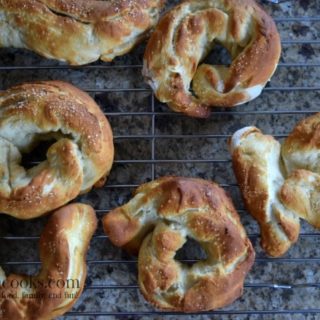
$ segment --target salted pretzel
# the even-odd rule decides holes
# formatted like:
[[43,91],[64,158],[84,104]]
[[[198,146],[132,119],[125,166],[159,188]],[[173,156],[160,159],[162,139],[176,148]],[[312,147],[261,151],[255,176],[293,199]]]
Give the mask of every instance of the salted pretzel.
[[[137,190],[132,200],[123,206],[113,210],[103,218],[104,229],[112,242],[117,246],[126,248],[130,252],[139,252],[138,264],[139,274],[139,284],[144,297],[156,307],[163,309],[187,312],[195,312],[219,308],[232,302],[242,294],[244,278],[254,262],[254,251],[231,201],[224,192],[217,184],[203,180],[178,177],[165,177],[140,186]],[[188,237],[197,241],[205,251],[207,255],[207,259],[188,266],[174,259],[176,253],[186,242]]]
[[7,278],[0,267],[0,318],[4,320],[31,320],[35,319],[40,320],[55,318],[70,310],[81,294],[83,289],[86,277],[86,264],[85,259],[89,244],[97,225],[97,220],[94,210],[90,206],[81,204],[71,204],[60,209],[51,216],[40,237],[40,257],[42,264],[40,272],[34,276],[10,274]]
[[[36,217],[53,210],[65,204],[80,194],[89,190],[94,185],[98,186],[103,184],[112,166],[114,151],[112,133],[109,123],[100,109],[92,99],[85,93],[66,83],[55,81],[51,82],[42,82],[19,85],[0,93],[0,212],[8,214],[21,219],[27,219]],[[42,140],[56,140],[47,150],[47,159],[29,169],[25,169],[20,163],[22,153],[28,153]]]
[[73,65],[83,65],[101,59],[105,61],[112,61],[115,57],[125,54],[133,48],[135,44],[145,38],[146,34],[158,21],[159,12],[163,5],[164,0],[108,0],[104,1],[92,0],[0,0],[0,47],[12,47],[29,49],[45,57],[66,61]]
[[[273,20],[254,0],[187,0],[169,11],[160,21],[149,41],[144,58],[144,69],[143,74],[160,101],[166,103],[175,111],[184,113],[190,116],[203,118],[209,116],[209,106],[230,107],[245,103],[259,96],[262,90],[273,74],[277,66],[281,50],[280,38]],[[232,59],[231,66],[209,65],[201,62],[209,53],[217,42],[228,50]]]
[[246,206],[251,215],[258,221],[261,231],[261,244],[268,254],[276,257],[284,254],[298,238],[300,230],[300,218],[305,220],[316,228],[320,228],[320,141],[320,113],[319,113],[304,120],[298,124],[282,145],[271,136],[265,135],[258,129],[254,127],[246,127],[236,132],[231,139],[231,149],[234,171],[240,186]]

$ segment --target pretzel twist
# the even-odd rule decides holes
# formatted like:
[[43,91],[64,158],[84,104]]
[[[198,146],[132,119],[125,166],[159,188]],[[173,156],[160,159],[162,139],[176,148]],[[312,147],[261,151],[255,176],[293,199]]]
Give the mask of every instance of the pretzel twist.
[[[275,70],[280,56],[281,48],[279,35],[273,21],[254,0],[207,0],[201,1],[187,0],[167,13],[161,20],[149,41],[144,58],[144,75],[159,100],[166,103],[174,110],[195,117],[209,117],[209,106],[215,106],[230,107],[244,103],[257,97],[271,77]],[[233,61],[229,67],[204,64],[199,65],[212,49],[215,43],[221,43],[229,52]],[[190,90],[191,81],[192,83],[193,95]]]
[[39,274],[32,276],[13,274],[6,276],[0,267],[0,307],[1,319],[6,320],[30,320],[34,319],[41,320],[55,318],[70,310],[81,294],[86,277],[86,264],[85,259],[90,240],[97,226],[97,221],[94,210],[89,206],[81,204],[71,204],[56,211],[50,218],[40,237],[40,257],[42,264]]
[[320,228],[320,143],[320,113],[319,113],[304,120],[298,124],[282,145],[271,136],[264,135],[260,130],[254,127],[247,127],[236,132],[233,136],[231,142],[231,148],[234,170],[242,192],[246,206],[251,215],[258,221],[261,229],[261,244],[268,254],[274,256],[279,256],[284,254],[298,238],[300,229],[299,217],[305,220],[316,228]]
[[[0,94],[0,211],[22,219],[27,219],[39,216],[61,206],[89,189],[95,184],[102,184],[111,168],[114,153],[111,128],[107,120],[97,105],[88,95],[67,83],[57,82],[40,82],[16,86]],[[57,141],[47,150],[47,159],[30,169],[26,169],[20,165],[21,159],[21,153],[29,153],[39,141],[53,139]]]
[[116,57],[124,54],[131,50],[134,45],[145,37],[147,32],[157,23],[160,9],[163,5],[164,0],[112,0],[106,1],[84,0],[0,0],[0,47],[13,47],[30,49],[45,57],[65,61],[74,65],[80,65],[92,62],[100,58],[105,61],[111,61]]
[[[213,183],[198,179],[171,177],[165,177],[143,185],[137,189],[134,198],[125,205],[114,210],[104,217],[103,222],[104,230],[115,245],[126,248],[130,252],[139,252],[138,264],[139,274],[139,284],[142,292],[146,299],[157,307],[164,309],[187,312],[193,312],[207,310],[222,307],[232,302],[242,294],[244,278],[254,262],[254,251],[237,214],[230,200],[222,189]],[[187,242],[187,237],[194,239],[200,244],[207,254],[207,259],[196,263],[191,268],[174,259],[175,253]]]

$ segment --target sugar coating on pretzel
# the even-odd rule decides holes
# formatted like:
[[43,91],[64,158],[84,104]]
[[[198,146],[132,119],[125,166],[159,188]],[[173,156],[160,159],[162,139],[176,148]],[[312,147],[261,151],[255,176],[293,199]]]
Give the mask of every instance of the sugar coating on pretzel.
[[300,218],[305,220],[316,228],[320,228],[320,167],[319,163],[320,146],[319,142],[320,126],[320,115],[319,113],[300,122],[285,140],[282,145],[271,136],[265,135],[258,129],[254,127],[243,128],[235,133],[231,140],[231,150],[234,170],[247,208],[251,215],[258,221],[261,231],[261,244],[268,254],[275,257],[283,255],[297,240],[300,232]]
[[70,310],[81,294],[83,289],[87,273],[87,269],[85,259],[89,244],[92,237],[97,226],[97,220],[94,210],[90,206],[81,204],[71,204],[60,209],[51,216],[40,237],[40,257],[42,264],[40,272],[34,276],[11,274],[6,277],[0,267],[0,309],[1,319],[30,320],[34,319],[41,320],[55,318]]
[[111,61],[116,57],[124,54],[131,50],[135,44],[143,39],[148,31],[155,25],[158,20],[159,12],[163,5],[164,0],[109,0],[105,1],[89,0],[0,0],[0,47],[13,47],[30,49],[45,57],[65,61],[74,65],[81,65],[95,61],[100,58],[105,61]]
[[[174,110],[195,117],[209,117],[209,107],[213,106],[222,107],[230,107],[245,103],[257,97],[271,77],[277,66],[281,51],[280,38],[273,20],[254,0],[206,0],[202,1],[192,0],[187,0],[170,11],[161,19],[155,31],[149,40],[144,59],[144,76],[160,101],[166,103]],[[201,62],[214,47],[215,43],[222,44],[230,53],[233,62],[228,66],[209,65]]]
[[[139,251],[138,265],[139,273],[139,284],[142,292],[146,299],[158,308],[186,312],[193,312],[214,309],[224,306],[232,302],[242,294],[244,278],[251,267],[255,256],[254,251],[231,201],[220,187],[214,183],[198,179],[175,177],[164,177],[143,185],[138,188],[133,199],[123,206],[113,210],[103,218],[103,226],[111,241],[116,245],[135,253]],[[188,266],[174,259],[176,252],[187,242],[187,237],[198,241],[207,254],[207,259]]]
[[[112,166],[114,152],[112,132],[107,119],[92,98],[78,89],[66,83],[54,81],[24,84],[9,89],[0,94],[0,212],[6,213],[21,219],[27,219],[39,216],[63,205],[73,199],[81,193],[87,191],[94,185],[103,183]],[[20,163],[22,153],[29,153],[42,140],[56,140],[47,150],[47,159],[29,169],[25,169]]]

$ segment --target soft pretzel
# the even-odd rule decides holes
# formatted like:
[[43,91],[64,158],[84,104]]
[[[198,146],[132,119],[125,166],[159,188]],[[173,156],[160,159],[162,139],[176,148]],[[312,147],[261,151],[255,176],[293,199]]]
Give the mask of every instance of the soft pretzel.
[[[138,188],[133,199],[122,207],[115,209],[103,218],[104,229],[114,244],[127,249],[131,252],[139,252],[139,284],[142,292],[146,299],[157,307],[164,309],[187,312],[195,312],[219,308],[232,302],[242,294],[244,278],[251,267],[255,256],[254,251],[231,201],[218,185],[204,180],[178,177],[165,177],[146,184]],[[175,253],[187,242],[187,237],[198,241],[207,254],[207,259],[196,263],[190,267],[179,262],[174,259]]]
[[263,248],[272,256],[279,256],[286,252],[292,244],[297,240],[300,229],[299,219],[283,205],[278,196],[285,179],[282,165],[280,157],[281,151],[280,143],[271,136],[263,135],[260,130],[254,127],[247,127],[235,133],[231,142],[231,148],[234,171],[242,192],[246,206],[251,214],[259,223],[261,230],[261,243]]
[[[258,96],[276,69],[281,50],[280,38],[272,18],[253,0],[187,0],[167,13],[161,20],[149,41],[144,58],[144,75],[159,100],[166,103],[174,110],[195,117],[209,117],[209,106],[231,107],[250,101]],[[228,50],[232,58],[231,67],[204,64],[198,65],[211,50],[215,43],[220,43]],[[192,82],[193,94],[190,88]]]
[[292,173],[295,169],[304,169],[320,174],[320,112],[301,121],[294,129],[284,142],[282,148],[282,154],[288,174]]
[[109,0],[105,1],[89,0],[0,0],[0,47],[13,47],[30,49],[45,57],[65,61],[74,65],[81,65],[95,61],[100,58],[105,61],[111,61],[116,57],[124,54],[131,50],[136,43],[142,40],[158,20],[158,16],[164,0]]
[[315,227],[320,228],[320,196],[319,153],[320,113],[299,123],[282,145],[272,137],[265,135],[258,129],[254,127],[247,127],[236,132],[231,139],[231,149],[234,171],[241,189],[247,209],[258,222],[261,229],[261,244],[269,255],[278,256],[283,255],[298,238],[300,229],[300,223],[299,218],[303,218]]
[[0,267],[0,318],[4,320],[31,320],[35,319],[40,320],[55,318],[70,310],[81,294],[83,289],[86,276],[86,264],[85,259],[90,240],[97,226],[97,221],[94,210],[90,206],[81,204],[71,204],[56,211],[50,218],[40,237],[40,258],[42,262],[42,266],[40,272],[34,276],[12,274],[6,277]]
[[[111,169],[114,151],[112,133],[109,123],[100,109],[88,95],[76,88],[66,83],[60,82],[40,82],[16,86],[0,94],[0,212],[6,213],[21,219],[27,219],[39,216],[63,205],[89,189],[95,184],[101,184]],[[47,151],[47,159],[39,164],[27,170],[20,165],[21,153],[29,153],[40,140],[57,140]]]
[[297,215],[307,221],[316,228],[320,228],[320,112],[303,120],[296,126],[292,132],[284,142],[282,148],[282,158],[285,164],[287,176],[288,177],[280,193],[280,198],[283,203]]

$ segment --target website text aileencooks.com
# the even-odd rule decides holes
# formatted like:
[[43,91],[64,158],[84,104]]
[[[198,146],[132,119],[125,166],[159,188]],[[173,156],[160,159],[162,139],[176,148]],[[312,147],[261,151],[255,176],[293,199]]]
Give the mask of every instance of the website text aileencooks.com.
[[62,288],[69,289],[79,289],[80,287],[80,283],[79,279],[45,279],[47,280],[36,279],[29,277],[30,278],[18,279],[11,279],[10,281],[4,280],[5,281],[0,281],[0,287],[18,289],[16,288],[27,289],[40,289],[38,288],[51,289],[55,288],[64,289]]
[[[0,280],[0,299],[7,298],[40,298],[46,295],[50,298],[68,298],[72,299],[76,298],[80,288],[80,283],[79,279],[47,279],[43,280],[30,277],[29,278],[19,279],[7,279],[3,281]],[[50,291],[50,289],[58,289],[66,289],[69,291],[63,290],[63,295],[55,290]],[[18,297],[18,291],[19,292],[20,297]]]

